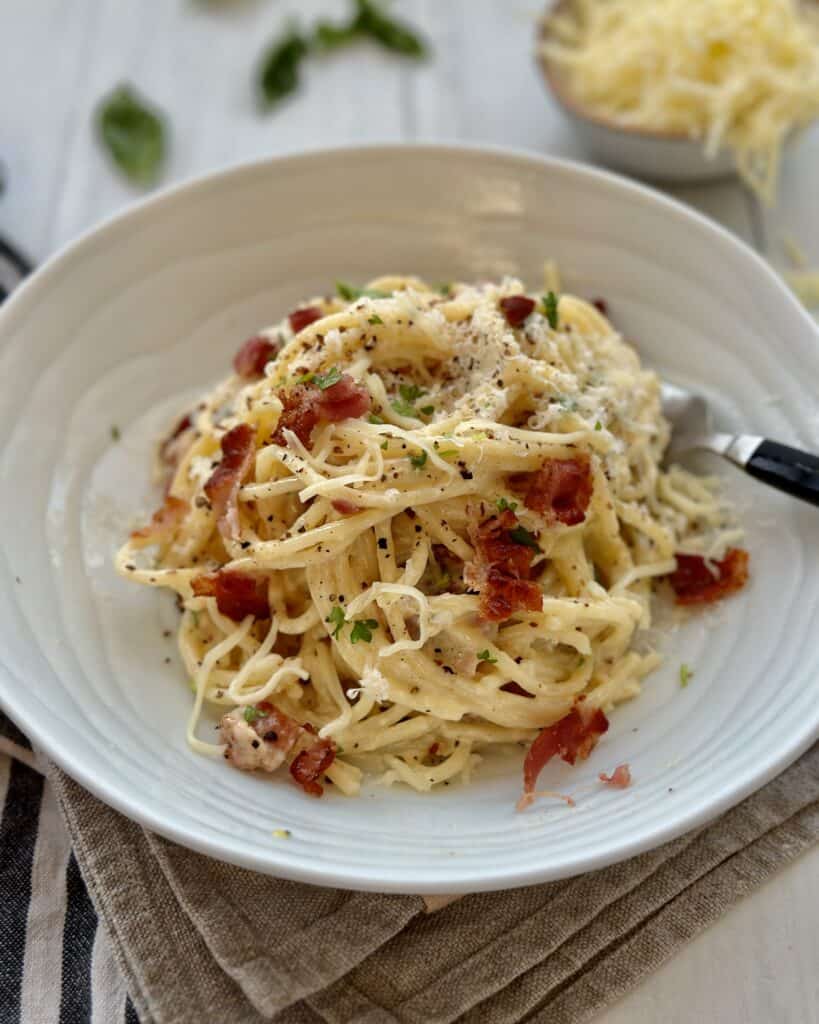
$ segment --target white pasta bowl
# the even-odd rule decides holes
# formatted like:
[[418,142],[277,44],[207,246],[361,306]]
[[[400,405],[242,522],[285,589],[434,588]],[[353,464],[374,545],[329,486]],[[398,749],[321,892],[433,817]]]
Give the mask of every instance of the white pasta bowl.
[[[648,189],[583,166],[523,154],[443,147],[387,147],[319,153],[244,166],[165,192],[99,227],[49,261],[0,311],[2,479],[5,484],[0,535],[0,702],[38,746],[94,794],[147,827],[203,853],[278,876],[357,889],[439,893],[518,886],[592,870],[649,849],[713,818],[774,776],[819,736],[819,577],[814,570],[819,541],[819,512],[707,460],[699,466],[721,474],[745,521],[753,577],[747,590],[664,637],[665,665],[646,680],[641,697],[611,713],[611,728],[588,760],[571,769],[561,762],[548,765],[541,785],[574,796],[576,807],[544,800],[517,814],[522,757],[488,765],[471,782],[428,795],[371,784],[357,800],[330,793],[315,801],[282,778],[243,774],[188,750],[183,731],[192,698],[168,631],[176,625],[173,604],[114,575],[110,557],[135,520],[157,502],[149,483],[150,443],[190,395],[221,378],[242,339],[340,278],[360,282],[387,271],[422,274],[431,280],[488,279],[514,273],[537,285],[545,256],[559,261],[566,291],[607,299],[614,322],[660,372],[712,394],[722,423],[809,447],[816,445],[819,342],[816,328],[770,269],[748,248],[710,221]],[[624,792],[601,786],[596,777],[624,761],[635,782]],[[695,673],[686,688],[679,686],[682,661]]]

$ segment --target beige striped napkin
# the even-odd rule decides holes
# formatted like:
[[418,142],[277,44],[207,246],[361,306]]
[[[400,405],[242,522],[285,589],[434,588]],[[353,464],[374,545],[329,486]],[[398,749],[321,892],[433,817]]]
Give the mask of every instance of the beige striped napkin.
[[88,888],[115,945],[119,962],[143,1024],[200,1024],[204,1021],[291,1024],[510,1024],[521,1021],[573,1024],[586,1020],[671,956],[682,944],[819,838],[819,743],[775,780],[712,824],[622,864],[573,879],[511,891],[467,896],[444,905],[417,897],[354,893],[277,880],[214,861],[150,834],[96,800],[56,768],[50,770]]

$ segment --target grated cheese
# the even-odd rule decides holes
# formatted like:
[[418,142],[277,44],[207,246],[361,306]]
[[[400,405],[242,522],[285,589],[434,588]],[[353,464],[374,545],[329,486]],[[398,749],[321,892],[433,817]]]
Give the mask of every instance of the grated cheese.
[[814,5],[793,0],[574,0],[569,10],[564,7],[549,19],[550,39],[542,45],[542,57],[564,68],[568,88],[582,107],[625,126],[682,133],[702,141],[711,158],[725,145],[733,149],[739,173],[766,204],[773,203],[782,146],[789,135],[819,116],[819,12]]

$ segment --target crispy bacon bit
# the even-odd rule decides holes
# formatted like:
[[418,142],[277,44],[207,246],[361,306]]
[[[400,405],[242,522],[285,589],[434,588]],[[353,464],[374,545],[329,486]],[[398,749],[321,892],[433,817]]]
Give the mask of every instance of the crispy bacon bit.
[[587,758],[601,735],[608,730],[608,720],[600,709],[587,709],[576,705],[566,716],[553,725],[543,729],[530,746],[524,761],[524,793],[533,793],[540,772],[552,757],[557,755],[572,766],[577,759]]
[[744,549],[733,548],[729,550],[722,560],[712,562],[717,574],[710,572],[709,565],[702,556],[696,555],[677,554],[677,569],[668,576],[678,604],[712,603],[743,588],[748,578],[749,555]]
[[233,621],[240,622],[249,614],[258,619],[265,619],[270,617],[267,585],[264,579],[236,570],[219,570],[218,572],[201,575],[193,579],[191,585],[195,596],[215,596],[218,611]]
[[180,446],[177,442],[182,434],[186,432],[192,425],[192,418],[190,414],[186,414],[178,421],[172,430],[160,444],[159,449],[159,458],[164,465],[175,468],[181,455]]
[[238,497],[239,490],[253,463],[255,434],[254,429],[248,424],[244,423],[236,426],[221,438],[222,459],[204,486],[204,491],[217,517],[220,532],[228,539],[235,539],[239,534]]
[[310,324],[322,318],[324,314],[320,308],[312,306],[295,310],[291,312],[288,319],[293,332],[297,334]]
[[596,298],[592,300],[592,305],[604,316],[608,316],[608,308],[607,304],[605,300],[601,298]]
[[224,757],[237,768],[248,771],[259,770],[274,772],[282,765],[304,731],[301,725],[269,702],[261,701],[251,710],[255,713],[249,722],[244,709],[240,708],[224,716],[220,723],[220,739],[227,744]]
[[513,540],[510,533],[519,523],[512,509],[505,509],[500,515],[492,517],[470,531],[477,556],[475,562],[466,567],[465,579],[468,584],[478,590],[481,596],[480,608],[483,618],[492,621],[501,621],[510,617],[514,612],[522,609],[536,611],[542,609],[542,592],[537,584],[529,581],[534,549]]
[[621,764],[616,767],[614,771],[610,776],[603,772],[600,773],[598,777],[600,781],[607,785],[617,788],[628,788],[631,784],[632,780],[630,770],[628,764]]
[[536,304],[534,300],[524,295],[516,295],[504,298],[500,300],[499,306],[510,326],[516,328],[521,326],[529,315],[534,311]]
[[149,524],[131,534],[131,543],[138,547],[143,547],[164,542],[170,537],[190,509],[188,503],[182,499],[168,495],[164,503],[153,515]]
[[345,499],[333,499],[331,502],[333,509],[343,515],[351,515],[361,510],[360,507],[352,502]]
[[593,486],[590,463],[587,456],[568,459],[547,458],[538,471],[528,474],[521,474],[513,478],[512,484],[525,492],[525,507],[540,514],[549,522],[557,522],[569,526],[576,525],[584,521],[593,491]]
[[237,375],[247,378],[257,377],[263,375],[266,364],[278,353],[279,346],[263,336],[253,336],[243,344],[234,357],[233,366]]
[[318,780],[334,762],[336,750],[334,743],[327,739],[320,739],[304,750],[299,753],[290,765],[290,772],[295,781],[310,795],[320,797],[323,793],[323,788]]
[[319,422],[337,422],[350,418],[358,418],[370,410],[371,396],[365,386],[356,383],[348,374],[343,374],[336,383],[322,390],[313,383],[299,384],[288,391],[279,391],[279,397],[284,405],[277,428],[272,439],[274,443],[282,446],[286,444],[284,429],[290,429],[307,448],[311,448],[311,433]]

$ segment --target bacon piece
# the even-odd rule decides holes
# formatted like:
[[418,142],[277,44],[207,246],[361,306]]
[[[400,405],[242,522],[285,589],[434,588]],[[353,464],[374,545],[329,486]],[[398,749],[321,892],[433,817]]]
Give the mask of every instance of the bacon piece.
[[221,438],[222,459],[203,488],[217,517],[220,532],[228,539],[234,539],[239,536],[238,492],[253,463],[255,447],[255,431],[249,424],[244,423],[236,426]]
[[266,364],[278,353],[280,346],[272,342],[267,337],[259,335],[249,338],[240,348],[234,357],[233,366],[237,375],[248,379],[263,375]]
[[318,780],[332,764],[335,758],[336,749],[334,743],[327,739],[320,739],[304,750],[299,753],[290,765],[290,772],[295,781],[310,795],[320,797],[323,793],[323,788]]
[[743,588],[749,576],[748,566],[749,560],[748,552],[743,549],[734,548],[729,550],[723,559],[712,563],[717,571],[716,576],[711,572],[705,559],[698,555],[677,554],[677,569],[668,576],[678,604],[712,603]]
[[505,509],[500,515],[492,517],[470,531],[477,556],[476,561],[466,567],[465,578],[468,584],[478,590],[481,596],[480,609],[483,617],[491,621],[501,621],[510,617],[514,612],[522,609],[534,611],[542,609],[542,592],[537,584],[529,581],[534,550],[513,540],[510,533],[519,523],[512,509]]
[[598,709],[587,710],[581,706],[575,705],[570,712],[556,723],[543,729],[530,746],[524,761],[524,793],[533,793],[540,772],[552,757],[557,755],[572,766],[577,759],[587,758],[599,739],[608,729],[608,721],[604,713]]
[[601,782],[615,788],[628,788],[631,784],[632,780],[630,770],[628,764],[621,764],[616,767],[614,771],[610,776],[603,772],[600,773],[598,777]]
[[280,391],[279,397],[283,404],[283,409],[275,432],[272,439],[273,443],[283,446],[287,443],[284,434],[285,429],[291,430],[307,448],[311,447],[311,433],[319,422],[337,422],[350,418],[358,418],[370,410],[371,396],[365,386],[356,383],[348,374],[343,374],[336,383],[323,390],[313,383],[299,384],[288,391]]
[[499,305],[502,312],[509,325],[516,328],[521,326],[527,318],[534,310],[536,304],[534,300],[524,295],[517,295],[504,298],[500,300]]
[[175,468],[181,455],[180,446],[177,442],[182,434],[192,427],[192,418],[190,414],[186,414],[178,421],[172,430],[160,444],[159,449],[159,457],[164,465]]
[[569,526],[576,525],[584,521],[593,491],[590,460],[585,456],[568,459],[547,458],[535,473],[517,475],[512,481],[514,485],[525,492],[525,507],[542,515],[550,523],[557,522]]
[[319,307],[311,306],[295,310],[289,314],[289,321],[291,328],[296,335],[310,324],[322,318],[325,315]]
[[351,515],[361,510],[360,507],[352,502],[345,499],[334,499],[330,502],[333,509],[343,515]]
[[224,757],[237,768],[248,771],[259,770],[274,772],[283,764],[286,758],[305,731],[300,724],[267,701],[261,701],[253,709],[259,714],[250,722],[246,719],[244,708],[239,708],[223,716],[220,723],[220,739],[227,744]]
[[223,569],[216,572],[202,575],[194,578],[191,583],[193,593],[197,596],[215,596],[218,611],[233,621],[240,622],[249,614],[258,619],[270,618],[267,583],[264,579],[236,570]]
[[189,505],[185,500],[169,495],[165,499],[164,504],[153,514],[151,522],[146,526],[131,533],[131,543],[138,547],[143,547],[164,542],[171,536],[189,510]]

